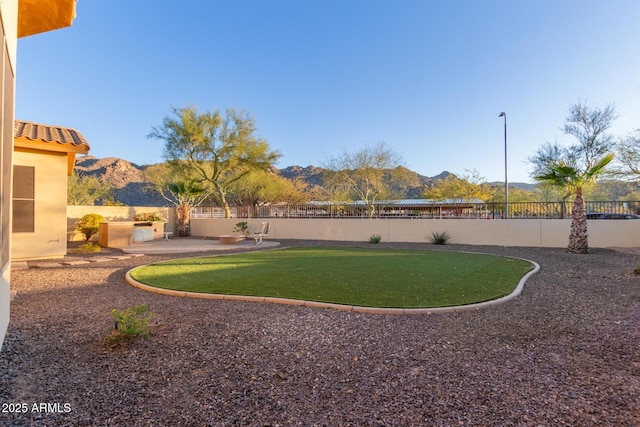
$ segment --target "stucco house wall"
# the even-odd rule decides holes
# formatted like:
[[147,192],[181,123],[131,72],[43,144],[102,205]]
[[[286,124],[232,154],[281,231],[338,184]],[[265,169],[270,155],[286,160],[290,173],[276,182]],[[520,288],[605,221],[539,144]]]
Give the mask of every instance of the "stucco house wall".
[[66,255],[67,203],[67,179],[73,172],[76,154],[81,153],[86,154],[89,150],[89,145],[80,132],[73,129],[15,120],[14,140],[13,231],[12,260],[57,258]]
[[34,228],[33,232],[13,232],[12,260],[55,258],[64,256],[66,252],[67,218],[66,204],[67,192],[67,157],[65,153],[26,151],[16,149],[14,153],[14,166],[30,166],[35,168],[35,181],[34,185],[35,197]]
[[11,270],[10,266],[11,242],[11,198],[14,104],[15,76],[15,66],[18,26],[18,4],[17,0],[0,1],[0,31],[2,43],[2,54],[0,58],[0,124],[0,155],[1,159],[0,168],[0,347],[1,349],[9,322],[10,304],[10,278]]
[[10,287],[12,232],[12,205],[14,126],[16,59],[17,39],[69,26],[75,17],[75,0],[23,0],[1,0],[0,5],[0,38],[3,48],[0,57],[0,181],[0,349],[1,349],[9,322],[11,292]]

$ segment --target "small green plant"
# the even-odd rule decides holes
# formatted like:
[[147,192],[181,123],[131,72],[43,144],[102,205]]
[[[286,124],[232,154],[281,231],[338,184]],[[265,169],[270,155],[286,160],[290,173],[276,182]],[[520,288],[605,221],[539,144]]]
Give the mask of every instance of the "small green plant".
[[155,316],[152,312],[148,310],[146,305],[140,305],[122,310],[115,309],[111,311],[111,316],[114,321],[114,328],[112,332],[107,338],[107,342],[113,347],[117,346],[125,340],[131,340],[139,336],[141,336],[146,339],[149,337],[148,330],[148,322]]
[[634,271],[634,272],[636,275],[640,275],[640,263],[638,263],[635,268]]
[[450,239],[451,237],[449,233],[445,232],[432,232],[431,237],[431,243],[437,245],[446,245]]
[[99,252],[101,251],[101,247],[92,242],[85,242],[84,244],[72,250],[73,253],[90,253]]
[[233,232],[237,233],[241,233],[248,236],[249,232],[248,231],[248,224],[246,221],[242,221],[235,224],[235,226],[233,230]]
[[376,244],[381,242],[382,238],[380,235],[372,235],[369,239],[369,243]]
[[158,221],[166,222],[166,219],[156,213],[139,213],[134,216],[134,221],[145,221],[149,222]]
[[97,234],[99,229],[99,225],[101,222],[105,222],[105,218],[101,215],[97,214],[87,214],[82,217],[77,224],[78,229],[85,237],[85,241],[89,242],[93,236]]

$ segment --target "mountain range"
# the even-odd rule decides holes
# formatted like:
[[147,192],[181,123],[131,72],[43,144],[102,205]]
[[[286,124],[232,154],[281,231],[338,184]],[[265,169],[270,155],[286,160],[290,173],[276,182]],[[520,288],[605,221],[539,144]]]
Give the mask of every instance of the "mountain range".
[[[168,202],[154,192],[145,191],[144,172],[148,165],[140,166],[124,159],[112,157],[104,158],[98,158],[90,156],[76,158],[75,171],[81,175],[96,177],[113,190],[115,200],[127,206],[164,206]],[[290,179],[299,178],[311,186],[323,186],[324,168],[313,166],[302,167],[298,166],[289,166],[282,169],[274,169],[280,176]],[[424,188],[436,180],[445,178],[452,173],[445,171],[433,177],[426,177],[408,169],[404,171],[416,184],[408,188],[405,194],[405,198],[419,198]],[[510,186],[530,190],[535,188],[535,184],[519,183],[510,183]],[[502,183],[489,183],[498,185]]]

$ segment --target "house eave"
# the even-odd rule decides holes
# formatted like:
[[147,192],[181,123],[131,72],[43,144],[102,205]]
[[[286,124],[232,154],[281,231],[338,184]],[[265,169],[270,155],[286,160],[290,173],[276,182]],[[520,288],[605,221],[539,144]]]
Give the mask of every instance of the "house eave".
[[73,153],[88,154],[89,150],[89,146],[85,144],[78,145],[53,141],[49,142],[40,140],[32,140],[24,137],[14,138],[14,147],[17,148],[31,149],[40,151],[55,152]]
[[71,26],[76,14],[76,0],[20,0],[18,4],[18,38],[29,36]]
[[89,150],[89,147],[85,145],[81,146],[65,146],[60,144],[40,142],[35,143],[29,140],[28,143],[14,139],[14,150],[17,151],[37,153],[57,153],[66,154],[67,158],[67,175],[71,176],[74,170],[76,155],[79,154],[88,154]]

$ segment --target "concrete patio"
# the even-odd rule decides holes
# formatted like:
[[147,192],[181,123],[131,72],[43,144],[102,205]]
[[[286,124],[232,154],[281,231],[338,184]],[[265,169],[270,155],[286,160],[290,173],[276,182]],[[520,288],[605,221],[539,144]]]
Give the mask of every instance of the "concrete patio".
[[149,241],[135,242],[133,245],[121,248],[125,253],[134,254],[156,255],[163,254],[175,254],[195,252],[242,250],[249,250],[273,248],[279,246],[280,242],[266,240],[258,246],[253,239],[235,244],[221,244],[219,240],[210,238],[201,238],[191,237],[185,238],[177,237],[167,240],[157,239]]

